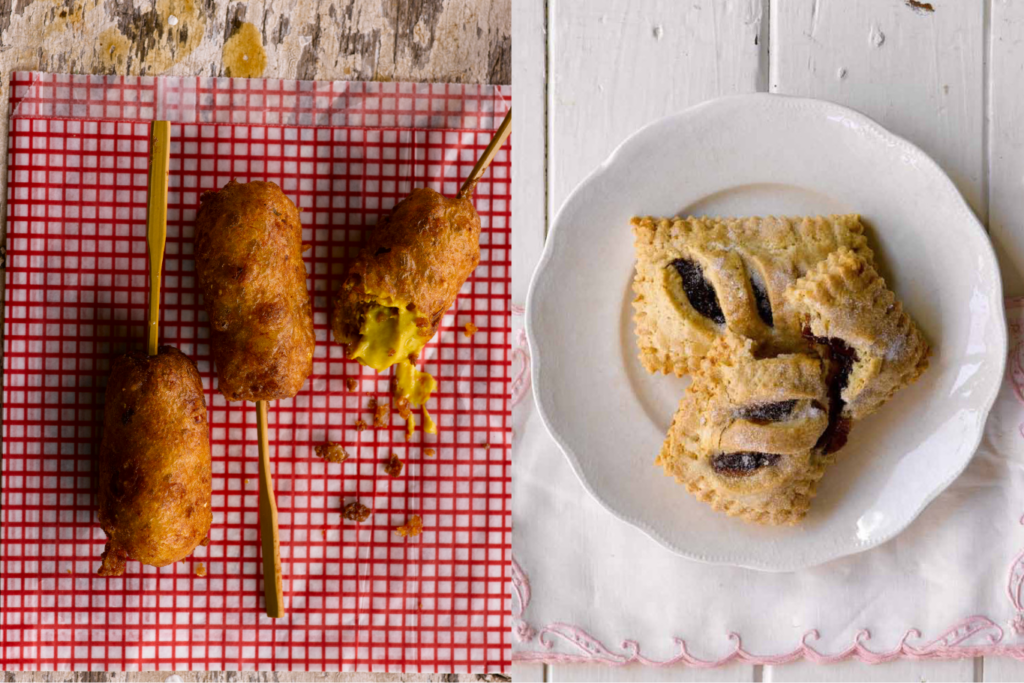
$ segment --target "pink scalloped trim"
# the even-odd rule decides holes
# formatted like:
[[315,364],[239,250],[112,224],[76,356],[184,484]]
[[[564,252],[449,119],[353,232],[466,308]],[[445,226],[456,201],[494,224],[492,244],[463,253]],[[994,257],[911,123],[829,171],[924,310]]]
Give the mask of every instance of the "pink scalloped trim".
[[[894,649],[876,652],[866,647],[865,642],[871,638],[870,631],[863,629],[856,631],[851,646],[837,653],[827,654],[814,649],[807,641],[820,639],[820,632],[814,628],[802,636],[799,647],[780,655],[754,655],[743,649],[740,635],[732,631],[728,636],[735,644],[733,651],[720,659],[706,660],[691,656],[683,639],[672,638],[679,652],[669,660],[655,660],[645,657],[638,642],[630,639],[621,641],[620,649],[625,653],[615,652],[580,627],[559,622],[553,623],[537,631],[524,618],[531,599],[529,577],[512,555],[512,586],[515,596],[513,608],[513,628],[520,642],[530,642],[535,638],[544,651],[515,651],[512,656],[513,661],[541,663],[598,663],[614,666],[633,664],[654,667],[664,667],[683,664],[696,668],[713,668],[736,662],[765,665],[779,665],[803,659],[819,664],[829,664],[851,659],[876,664],[903,658],[917,660],[970,658],[982,656],[1006,656],[1024,660],[1024,645],[1003,645],[1004,630],[987,616],[975,615],[959,621],[936,638],[920,646],[911,645],[908,640],[921,638],[921,632],[914,628],[907,630]],[[1019,637],[1024,633],[1024,549],[1011,561],[1006,591],[1016,613],[1008,622],[1013,633]],[[1024,404],[1024,339],[1024,324],[1010,323],[1009,330],[1016,343],[1011,347],[1007,375],[1018,399]],[[983,634],[989,645],[963,645],[965,641]],[[1024,308],[1024,297],[1005,301],[1008,308]],[[571,653],[552,652],[554,646],[560,643],[576,651]],[[522,308],[513,305],[513,313],[522,315]],[[526,353],[524,368],[529,364],[528,349]],[[1024,423],[1020,430],[1024,438]],[[1024,515],[1018,521],[1024,525]]]
[[[654,667],[664,667],[683,664],[696,668],[713,668],[736,662],[766,665],[779,665],[803,659],[819,664],[830,664],[854,658],[873,665],[902,658],[915,659],[946,659],[982,656],[1010,656],[1024,660],[1024,646],[999,645],[1003,637],[1003,629],[984,616],[972,616],[953,626],[939,637],[918,647],[907,641],[922,637],[918,629],[909,629],[892,650],[875,652],[864,644],[872,637],[867,629],[855,632],[852,645],[838,653],[828,654],[816,650],[808,641],[820,639],[819,631],[811,629],[802,636],[800,646],[787,653],[772,656],[753,654],[743,649],[741,637],[736,632],[727,635],[735,644],[731,653],[719,659],[709,660],[697,658],[688,652],[685,641],[674,638],[679,653],[667,660],[655,660],[645,657],[636,641],[624,640],[620,647],[625,653],[615,653],[581,628],[556,622],[541,631],[537,642],[548,651],[559,641],[576,649],[577,653],[537,652],[513,652],[513,661],[552,663],[598,663],[614,666],[633,664]],[[991,644],[986,646],[961,645],[963,641],[990,630],[986,637]]]

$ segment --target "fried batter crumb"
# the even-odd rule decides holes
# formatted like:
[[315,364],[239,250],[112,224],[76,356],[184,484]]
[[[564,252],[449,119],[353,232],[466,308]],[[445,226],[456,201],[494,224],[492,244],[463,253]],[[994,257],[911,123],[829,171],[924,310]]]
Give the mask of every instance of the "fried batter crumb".
[[385,472],[391,477],[396,478],[401,474],[404,464],[397,454],[392,453],[384,465]]
[[197,577],[204,577],[207,575],[207,571],[203,563],[200,563],[195,567],[194,572]]
[[359,523],[363,522],[370,517],[371,511],[369,508],[357,501],[354,501],[344,506],[342,516],[346,519]]
[[408,420],[412,413],[409,404],[408,398],[400,398],[396,400],[395,406],[399,414],[403,419]]
[[350,391],[354,391],[358,388],[359,384],[358,380],[354,378],[349,378],[345,380],[346,388]]
[[362,418],[356,419],[356,421],[354,426],[359,433],[367,429],[368,425]]
[[396,535],[404,537],[414,537],[420,535],[423,529],[422,519],[420,515],[415,514],[410,516],[405,525],[402,525],[396,528],[395,533]]
[[367,402],[367,410],[371,411],[375,411],[378,404],[376,397],[370,397]]
[[312,249],[313,245],[309,243],[305,243],[303,244],[302,245],[302,253],[305,253]]
[[389,405],[377,403],[374,407],[374,415],[373,419],[375,428],[384,428],[389,426],[390,418]]
[[477,332],[479,328],[471,322],[467,322],[464,326],[464,337],[470,338]]
[[326,461],[332,463],[340,463],[348,459],[349,455],[342,445],[337,443],[329,442],[315,447],[316,455]]
[[435,457],[437,451],[433,448],[426,448],[424,452],[425,456],[431,458]]

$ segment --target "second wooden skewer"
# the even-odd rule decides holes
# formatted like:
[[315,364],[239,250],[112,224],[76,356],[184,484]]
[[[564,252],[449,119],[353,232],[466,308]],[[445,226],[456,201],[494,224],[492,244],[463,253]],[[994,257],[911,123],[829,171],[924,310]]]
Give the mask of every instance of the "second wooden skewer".
[[272,618],[281,618],[285,616],[281,567],[278,519],[278,513],[270,469],[270,454],[267,424],[268,408],[266,400],[256,402],[259,445],[259,516],[263,561],[264,592],[266,605],[266,614]]

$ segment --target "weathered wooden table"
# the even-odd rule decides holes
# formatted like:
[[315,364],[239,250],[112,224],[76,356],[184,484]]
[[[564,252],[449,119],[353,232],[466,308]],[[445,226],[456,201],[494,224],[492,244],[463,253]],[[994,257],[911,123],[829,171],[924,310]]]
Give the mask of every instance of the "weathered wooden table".
[[[526,283],[542,248],[547,225],[572,189],[624,138],[646,123],[711,98],[738,93],[763,91],[828,99],[858,109],[921,147],[945,168],[988,229],[1000,256],[1007,295],[1024,295],[1024,55],[1024,4],[1018,0],[856,0],[587,0],[515,0],[512,20],[516,46],[513,67],[516,106],[513,216],[514,302],[522,305]],[[928,680],[995,681],[1024,680],[1024,663],[990,658],[983,660],[900,662],[875,666],[851,662],[822,668],[805,662],[778,667],[739,665],[720,670],[613,668],[594,666],[514,666],[516,681],[635,680],[744,680],[751,681]]]

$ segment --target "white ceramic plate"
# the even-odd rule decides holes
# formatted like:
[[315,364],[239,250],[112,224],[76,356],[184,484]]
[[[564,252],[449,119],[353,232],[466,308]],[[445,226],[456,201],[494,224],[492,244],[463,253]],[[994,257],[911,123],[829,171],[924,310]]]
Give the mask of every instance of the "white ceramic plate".
[[[542,418],[587,490],[609,510],[677,553],[698,560],[775,571],[796,570],[874,547],[899,533],[964,470],[976,448],[1003,375],[1007,345],[1000,277],[993,249],[983,229],[949,178],[925,153],[857,112],[823,101],[757,94],[717,99],[651,124],[629,138],[571,194],[554,221],[527,303],[527,330],[533,356],[533,387]],[[634,257],[629,219],[634,215],[806,215],[848,212],[861,213],[883,274],[934,346],[930,368],[916,384],[898,394],[884,409],[856,425],[837,465],[826,473],[806,521],[795,529],[752,526],[709,510],[654,466],[654,460],[688,380],[647,374],[638,362],[631,307]]]

